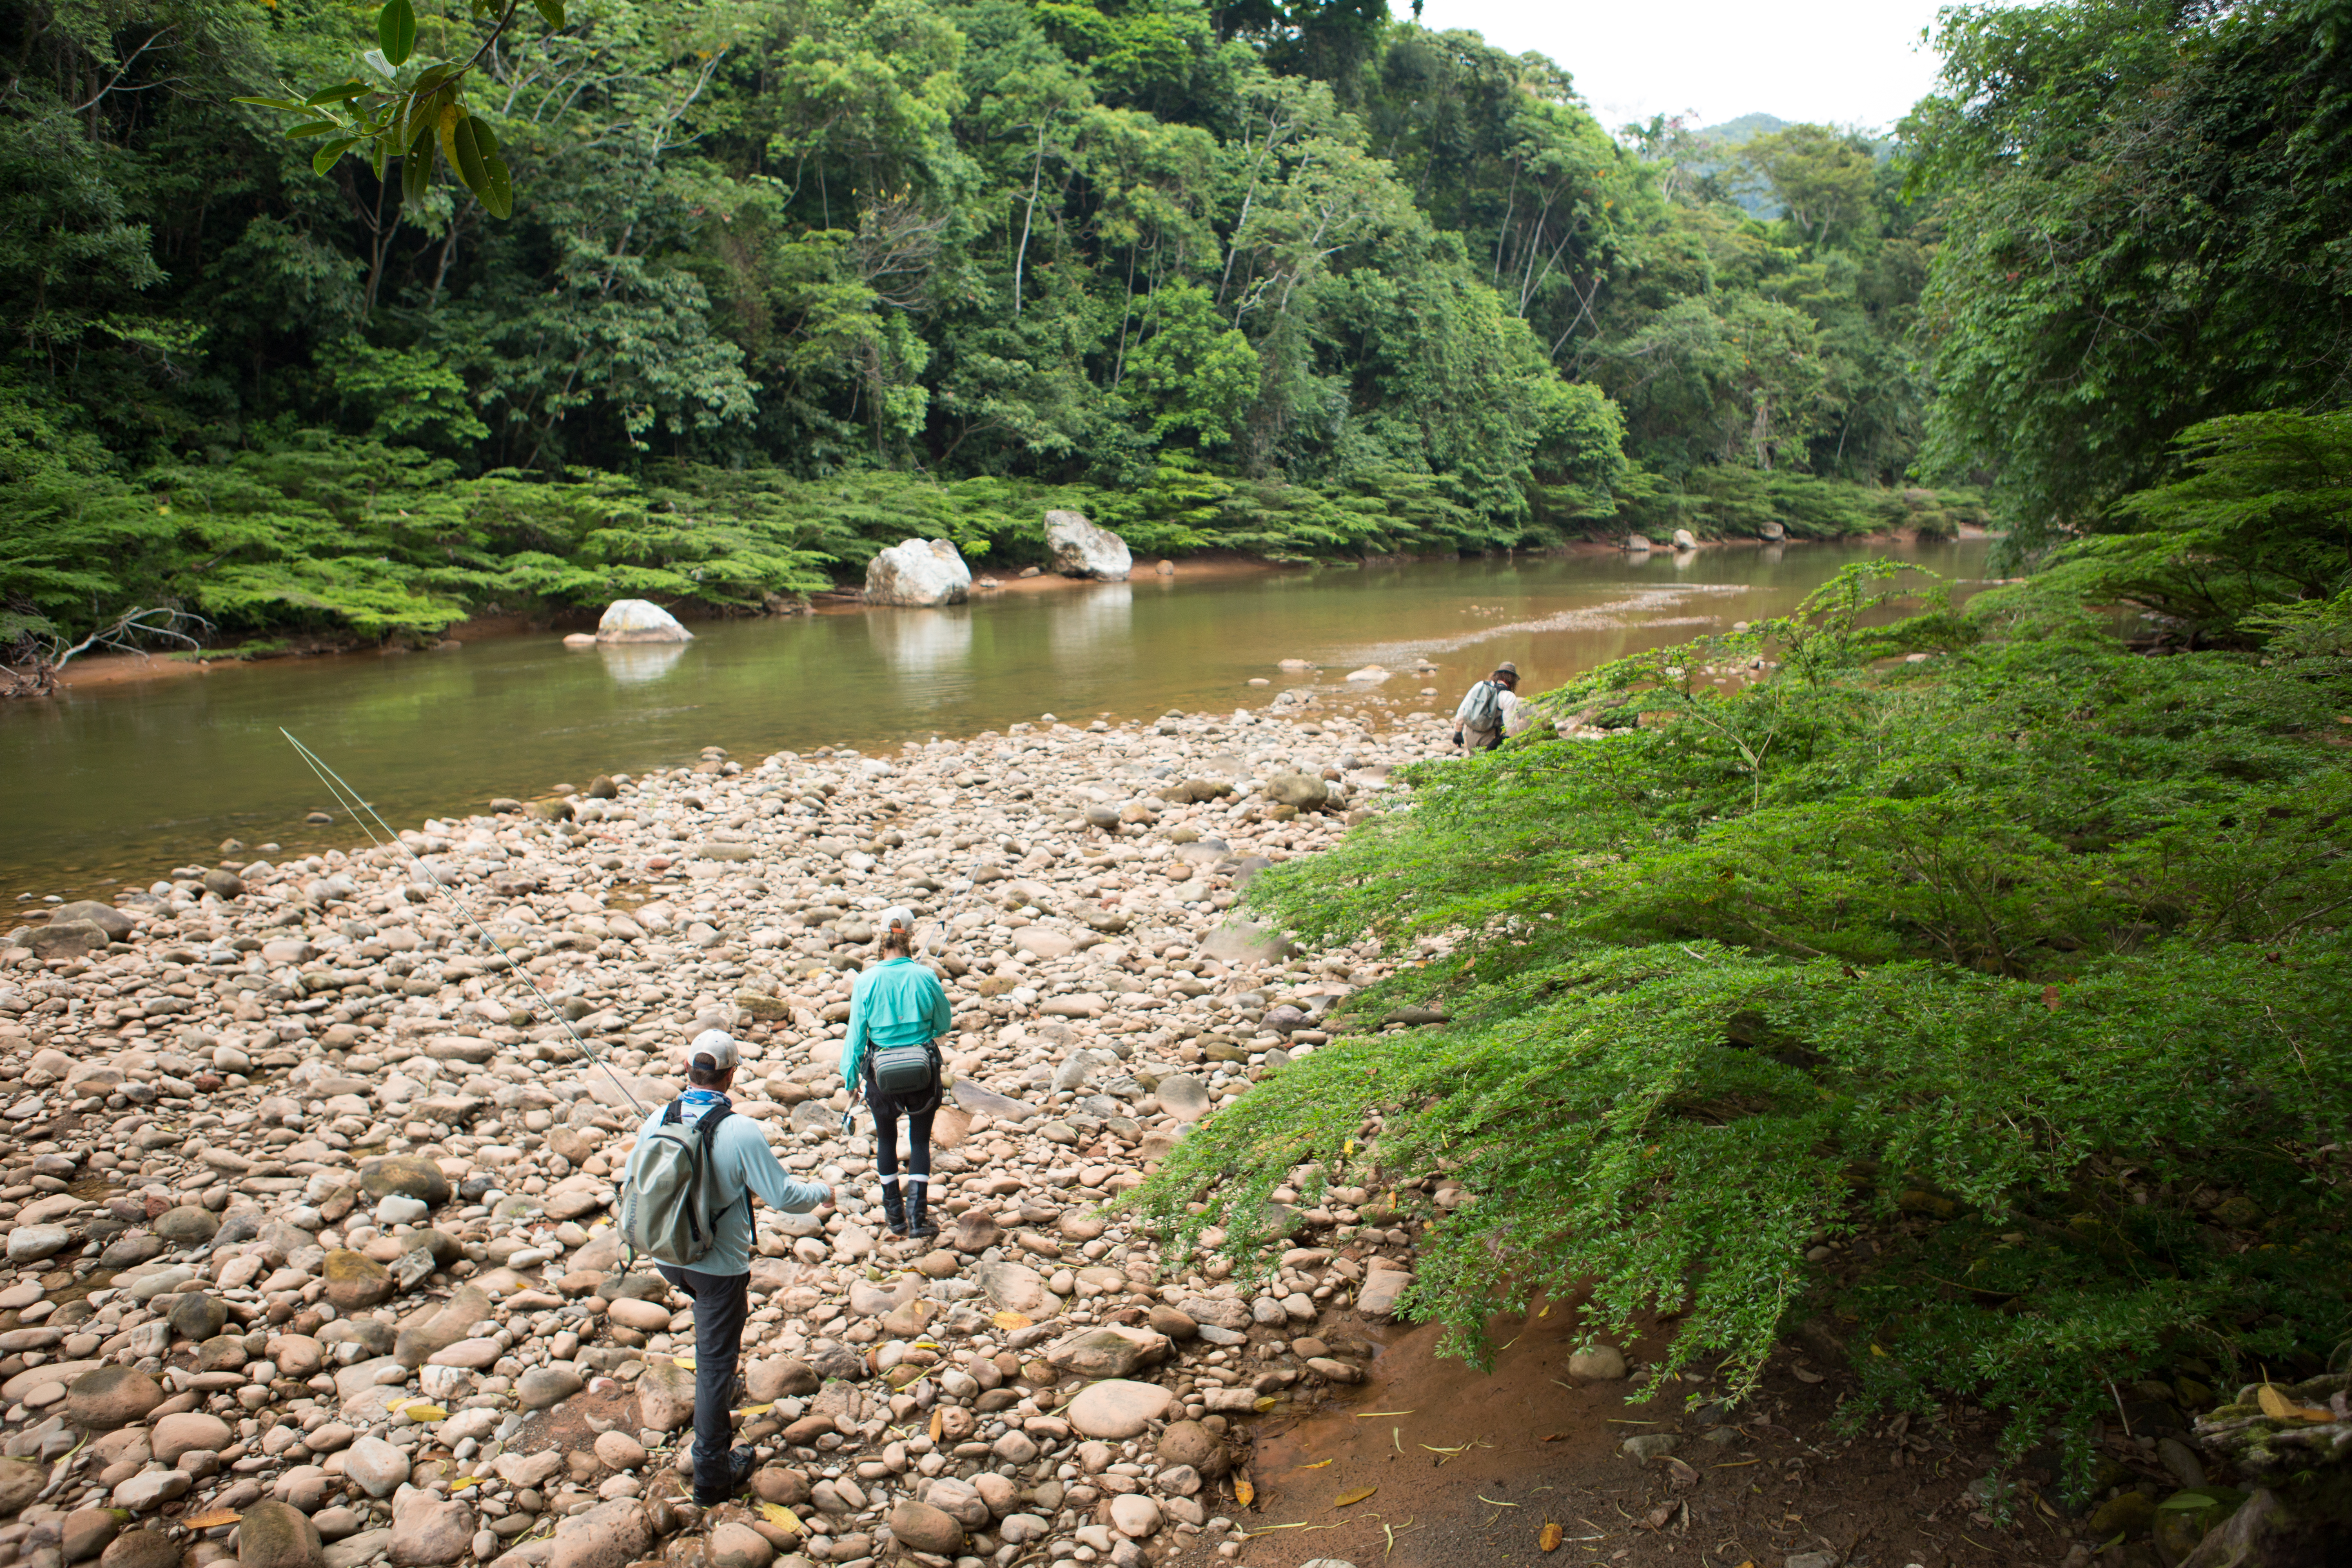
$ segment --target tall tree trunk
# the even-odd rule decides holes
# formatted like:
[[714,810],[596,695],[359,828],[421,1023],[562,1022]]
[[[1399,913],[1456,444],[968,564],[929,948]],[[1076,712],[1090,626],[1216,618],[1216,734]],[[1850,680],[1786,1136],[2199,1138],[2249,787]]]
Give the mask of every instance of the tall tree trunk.
[[1023,282],[1026,250],[1031,236],[1034,210],[1041,184],[1043,155],[1053,113],[1050,110],[1039,127],[1036,153],[1033,165],[1033,180],[1027,200],[1022,233],[1016,256],[1013,275],[1013,315],[1017,319],[1022,311]]

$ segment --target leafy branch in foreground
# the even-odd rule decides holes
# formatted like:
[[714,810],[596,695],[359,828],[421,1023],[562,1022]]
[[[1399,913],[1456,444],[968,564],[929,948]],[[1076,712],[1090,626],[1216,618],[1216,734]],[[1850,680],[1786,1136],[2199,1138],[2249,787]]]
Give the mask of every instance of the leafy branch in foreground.
[[[1330,854],[1265,873],[1253,898],[1307,939],[1429,952],[1356,1005],[1369,1018],[1408,1000],[1442,1002],[1449,1025],[1318,1048],[1193,1131],[1133,1202],[1181,1243],[1215,1224],[1243,1257],[1273,1240],[1267,1197],[1282,1183],[1344,1175],[1426,1224],[1408,1312],[1445,1325],[1450,1348],[1481,1356],[1490,1317],[1544,1297],[1583,1301],[1591,1332],[1630,1334],[1649,1313],[1674,1322],[1669,1368],[1720,1352],[1730,1388],[1748,1387],[1778,1337],[1811,1318],[1848,1346],[1870,1396],[1915,1410],[1952,1393],[2009,1414],[2011,1443],[2032,1447],[2053,1415],[2087,1422],[2118,1385],[2157,1372],[2212,1386],[2257,1365],[2318,1370],[2347,1331],[2343,1131],[2352,1116],[2352,1005],[2342,988],[2352,791],[2335,741],[2352,687],[2339,662],[2202,654],[2150,661],[2078,641],[1976,645],[1890,669],[1780,667],[1750,690],[1705,697],[1716,723],[1676,719],[1591,742],[1540,742],[1414,770],[1409,806],[1377,816]],[[1875,1256],[1808,1262],[1814,1242],[1865,1231]],[[1443,1179],[1473,1195],[1443,1211],[1423,1196]]]
[[[320,139],[312,160],[315,172],[324,175],[345,153],[359,152],[382,182],[394,158],[401,159],[400,191],[403,202],[415,204],[429,188],[436,144],[442,158],[493,216],[503,219],[512,215],[513,180],[492,127],[470,110],[463,96],[467,78],[487,58],[520,14],[520,0],[470,0],[473,20],[491,25],[467,58],[425,60],[413,73],[405,70],[416,48],[418,24],[412,0],[385,0],[377,16],[378,48],[359,55],[362,71],[299,98],[241,97],[234,100],[278,110],[292,119],[284,134],[290,139]],[[564,0],[530,0],[551,31],[565,26]]]

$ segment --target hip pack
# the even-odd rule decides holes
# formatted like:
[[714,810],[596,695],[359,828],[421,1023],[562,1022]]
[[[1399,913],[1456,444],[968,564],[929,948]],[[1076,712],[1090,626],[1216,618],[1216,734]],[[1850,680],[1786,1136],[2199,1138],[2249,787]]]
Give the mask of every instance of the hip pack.
[[893,1099],[912,1100],[928,1097],[937,1086],[940,1060],[930,1043],[918,1043],[875,1049],[867,1057],[867,1070],[875,1091]]

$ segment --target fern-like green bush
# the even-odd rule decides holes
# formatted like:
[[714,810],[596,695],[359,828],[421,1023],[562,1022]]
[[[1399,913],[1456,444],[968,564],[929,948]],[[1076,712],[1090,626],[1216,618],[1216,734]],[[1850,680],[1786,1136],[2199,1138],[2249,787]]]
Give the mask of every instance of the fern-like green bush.
[[[1558,712],[1617,703],[1639,722],[1596,740],[1524,740],[1484,758],[1420,765],[1405,799],[1326,855],[1271,869],[1252,889],[1259,907],[1312,942],[1372,941],[1415,960],[1354,1004],[1340,1034],[1192,1131],[1134,1201],[1180,1245],[1217,1224],[1244,1255],[1271,1240],[1267,1194],[1287,1180],[1346,1180],[1426,1226],[1408,1312],[1445,1323],[1452,1349],[1479,1358],[1490,1314],[1588,1291],[1591,1331],[1624,1335],[1645,1311],[1673,1320],[1672,1365],[1721,1352],[1735,1389],[1753,1379],[1779,1336],[1814,1317],[1847,1347],[1872,1396],[1912,1408],[1953,1393],[2011,1413],[2013,1442],[2032,1447],[2053,1415],[2112,1409],[2111,1385],[2189,1363],[2223,1381],[2257,1366],[2315,1368],[2347,1331],[2344,1134],[2352,1127],[2352,993],[2344,985],[2352,779],[2345,766],[2352,678],[2339,660],[2130,657],[2086,635],[2005,642],[1940,612],[1872,631],[1883,605],[1864,571],[1833,584],[1800,619],[1609,667],[1550,698]],[[1868,1231],[1876,1252],[1853,1275],[1806,1260],[1816,1241]],[[1443,1004],[1444,1026],[1364,1034],[1405,1001]],[[1423,1195],[1441,1175],[1474,1195],[1448,1211]]]

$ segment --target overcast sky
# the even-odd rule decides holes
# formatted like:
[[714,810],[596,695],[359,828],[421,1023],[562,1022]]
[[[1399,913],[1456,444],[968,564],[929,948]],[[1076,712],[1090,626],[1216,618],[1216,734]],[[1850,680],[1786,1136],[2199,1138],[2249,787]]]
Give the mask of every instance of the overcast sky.
[[[1604,126],[1610,129],[1658,113],[1695,111],[1700,127],[1759,110],[1785,119],[1889,129],[1932,84],[1937,58],[1919,42],[1922,29],[1932,25],[1943,0],[1424,0],[1423,25],[1439,29],[1470,28],[1509,52],[1541,51],[1567,68]],[[1396,14],[1409,15],[1407,0],[1391,0]]]

